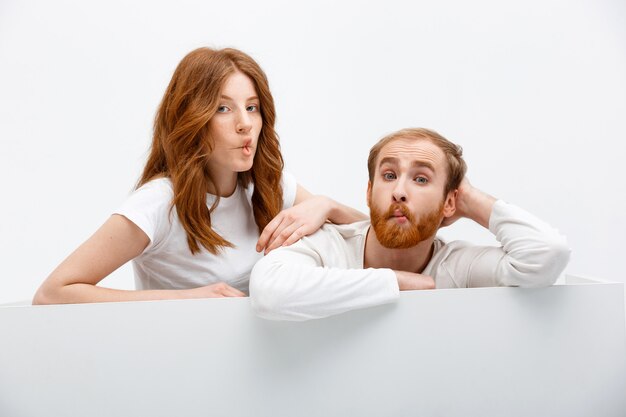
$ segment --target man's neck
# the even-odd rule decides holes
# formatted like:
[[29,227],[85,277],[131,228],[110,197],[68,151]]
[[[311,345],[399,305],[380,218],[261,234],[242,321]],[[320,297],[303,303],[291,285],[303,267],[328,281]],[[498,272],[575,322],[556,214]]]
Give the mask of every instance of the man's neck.
[[394,270],[421,273],[428,264],[432,256],[433,250],[433,243],[435,236],[429,238],[412,247],[404,249],[393,249],[385,248],[378,240],[372,226],[370,226],[367,234],[364,255],[364,268],[388,268]]

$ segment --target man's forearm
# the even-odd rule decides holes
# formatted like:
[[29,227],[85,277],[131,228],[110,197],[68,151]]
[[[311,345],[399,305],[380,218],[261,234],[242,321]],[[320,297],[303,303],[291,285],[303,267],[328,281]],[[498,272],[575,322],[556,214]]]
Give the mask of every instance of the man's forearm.
[[373,306],[391,302],[397,299],[399,290],[395,273],[388,269],[349,269],[315,266],[304,262],[280,260],[279,255],[290,249],[284,248],[271,253],[256,264],[251,274],[250,285],[251,305],[256,314],[264,318],[278,320],[293,320],[298,321],[325,317],[351,310]]
[[[499,258],[495,273],[501,284],[528,287],[544,286],[553,284],[566,267],[570,256],[570,251],[566,238],[550,225],[522,209],[513,205],[500,200],[494,204],[492,217],[490,221],[490,230],[503,247],[498,249],[505,254]],[[477,275],[486,275],[477,263],[471,270]]]
[[463,187],[459,189],[457,199],[457,210],[460,210],[463,216],[474,221],[479,224],[488,229],[489,227],[489,221],[496,199],[492,196],[474,187],[470,186],[466,188]]

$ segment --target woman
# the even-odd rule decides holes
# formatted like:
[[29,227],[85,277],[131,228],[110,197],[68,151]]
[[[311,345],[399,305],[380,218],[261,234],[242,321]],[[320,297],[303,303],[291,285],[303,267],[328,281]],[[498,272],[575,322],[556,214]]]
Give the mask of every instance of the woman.
[[[94,234],[56,268],[40,287],[33,300],[34,304],[67,303],[246,296],[250,269],[263,254],[281,245],[288,245],[315,231],[326,221],[345,223],[364,219],[364,215],[324,197],[314,196],[298,185],[292,177],[282,173],[283,163],[277,135],[274,130],[275,108],[265,74],[251,57],[237,50],[200,48],[189,53],[177,67],[156,114],[151,152],[135,192]],[[138,291],[112,289],[96,286],[102,279],[129,260],[133,262]]]

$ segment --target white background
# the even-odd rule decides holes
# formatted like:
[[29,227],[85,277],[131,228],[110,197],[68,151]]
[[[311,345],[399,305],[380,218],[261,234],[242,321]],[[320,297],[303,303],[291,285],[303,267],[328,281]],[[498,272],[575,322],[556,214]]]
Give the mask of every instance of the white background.
[[[197,46],[236,47],[252,55],[267,73],[277,106],[277,128],[288,170],[311,192],[322,193],[365,211],[366,159],[370,147],[383,135],[403,127],[430,127],[464,147],[472,183],[498,197],[524,207],[559,228],[567,237],[574,253],[567,273],[626,282],[624,243],[626,203],[622,175],[626,134],[626,3],[620,0],[502,2],[498,1],[378,2],[373,6],[363,2],[221,1],[134,2],[40,1],[0,0],[0,178],[2,182],[0,212],[0,303],[28,299],[54,267],[93,232],[127,196],[140,174],[150,141],[152,118],[172,72],[182,57]],[[443,231],[443,236],[491,244],[493,240],[487,232],[468,222],[461,222]],[[133,288],[132,269],[126,265],[102,283],[117,288]]]

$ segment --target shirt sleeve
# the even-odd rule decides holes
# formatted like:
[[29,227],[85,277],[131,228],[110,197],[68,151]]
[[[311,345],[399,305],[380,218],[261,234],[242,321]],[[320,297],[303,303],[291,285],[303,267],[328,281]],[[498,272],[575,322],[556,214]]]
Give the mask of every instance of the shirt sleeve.
[[[571,252],[564,237],[555,229],[546,223],[518,207],[499,200],[494,204],[489,223],[489,229],[500,243],[501,247],[472,246],[458,242],[451,243],[449,256],[441,263],[438,273],[438,286],[467,287],[504,286],[537,287],[552,285],[567,266]],[[444,285],[446,276],[452,281],[448,285]]]
[[250,281],[250,290],[251,306],[257,315],[265,319],[299,321],[321,318],[357,309],[393,302],[399,297],[399,289],[395,273],[389,269],[363,269],[349,268],[323,253],[346,249],[336,247],[322,229],[312,236],[316,241],[325,240],[325,251],[319,251],[312,239],[304,238],[291,246],[277,249],[260,260],[252,270]]
[[282,176],[283,203],[283,210],[291,207],[294,205],[296,196],[297,188],[297,182],[295,177],[290,173],[283,171]]
[[128,198],[114,213],[125,217],[136,225],[147,235],[150,240],[148,246],[144,249],[144,253],[155,249],[164,239],[166,235],[170,224],[169,220],[171,202],[173,195],[171,184],[167,179],[156,179],[145,184],[133,192]]

